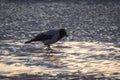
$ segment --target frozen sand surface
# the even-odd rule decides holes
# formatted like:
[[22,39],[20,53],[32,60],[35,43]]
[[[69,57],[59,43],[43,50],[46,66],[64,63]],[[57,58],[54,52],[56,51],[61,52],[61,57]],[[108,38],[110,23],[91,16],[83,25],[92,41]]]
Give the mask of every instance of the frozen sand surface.
[[26,45],[23,44],[21,40],[21,42],[14,42],[7,40],[9,41],[3,41],[0,45],[4,45],[1,47],[0,54],[0,71],[1,75],[4,75],[11,76],[24,73],[31,74],[45,74],[43,73],[55,75],[61,73],[66,73],[75,72],[79,70],[80,72],[88,74],[95,74],[100,76],[104,75],[107,77],[111,77],[120,76],[120,71],[119,73],[120,67],[120,48],[115,46],[113,43],[93,42],[59,42],[55,44],[52,46],[54,50],[52,51],[47,51],[45,50],[43,45],[34,43]]

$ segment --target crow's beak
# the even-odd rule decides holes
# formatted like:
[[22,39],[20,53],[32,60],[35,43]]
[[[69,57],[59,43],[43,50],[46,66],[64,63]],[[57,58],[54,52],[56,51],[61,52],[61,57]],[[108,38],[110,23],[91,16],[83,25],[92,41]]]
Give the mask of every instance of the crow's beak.
[[67,33],[65,36],[68,37]]

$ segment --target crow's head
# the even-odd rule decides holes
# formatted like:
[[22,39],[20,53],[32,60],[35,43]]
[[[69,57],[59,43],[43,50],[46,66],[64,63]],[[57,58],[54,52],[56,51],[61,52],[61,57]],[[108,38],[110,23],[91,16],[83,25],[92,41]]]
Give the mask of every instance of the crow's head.
[[64,37],[65,35],[67,37],[68,36],[66,30],[64,29],[60,29],[60,36]]

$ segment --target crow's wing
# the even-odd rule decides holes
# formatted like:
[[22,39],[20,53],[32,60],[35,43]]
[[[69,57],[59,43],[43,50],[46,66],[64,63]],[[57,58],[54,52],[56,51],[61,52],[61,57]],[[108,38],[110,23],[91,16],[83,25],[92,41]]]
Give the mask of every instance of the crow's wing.
[[38,34],[34,39],[34,41],[43,41],[51,39],[53,36],[52,35],[48,35],[41,33],[42,34]]

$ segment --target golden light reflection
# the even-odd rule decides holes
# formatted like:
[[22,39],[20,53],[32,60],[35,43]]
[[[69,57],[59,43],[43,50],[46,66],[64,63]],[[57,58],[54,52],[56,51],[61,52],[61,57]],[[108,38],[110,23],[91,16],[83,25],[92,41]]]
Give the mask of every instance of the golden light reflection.
[[[23,73],[34,74],[41,72],[42,73],[46,73],[53,72],[53,74],[61,73],[62,72],[66,71],[71,72],[80,71],[83,73],[102,73],[107,76],[111,76],[115,73],[119,73],[117,72],[120,71],[120,57],[119,59],[120,53],[120,48],[115,46],[113,43],[93,42],[61,42],[61,44],[57,44],[57,42],[52,48],[56,50],[50,55],[46,56],[48,53],[47,54],[44,50],[43,52],[38,50],[37,52],[30,50],[22,50],[24,49],[19,50],[19,52],[15,53],[11,53],[11,55],[3,55],[6,53],[1,53],[2,55],[0,61],[0,73],[3,75],[12,76],[14,75]],[[19,46],[17,43],[19,43],[20,44],[20,49],[22,44],[24,47],[24,44],[22,43],[17,42],[16,41],[16,46],[17,44],[19,48]],[[24,56],[17,55],[20,54],[21,54]],[[6,49],[7,53],[9,50]],[[31,49],[34,47],[32,45]],[[27,55],[25,55],[22,54],[26,54]],[[15,43],[13,46],[14,47]],[[37,45],[39,45],[38,43]],[[30,47],[28,48],[30,49]],[[26,47],[25,49],[27,49]],[[25,51],[27,52],[24,52]]]

